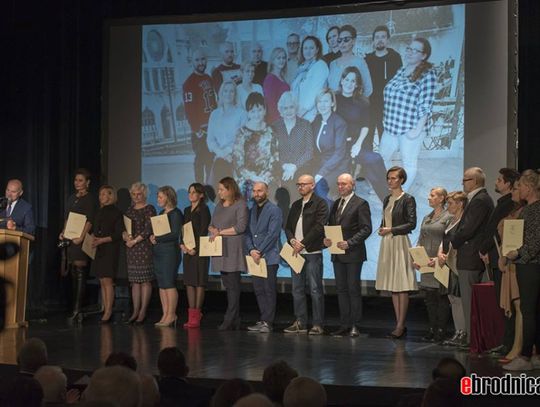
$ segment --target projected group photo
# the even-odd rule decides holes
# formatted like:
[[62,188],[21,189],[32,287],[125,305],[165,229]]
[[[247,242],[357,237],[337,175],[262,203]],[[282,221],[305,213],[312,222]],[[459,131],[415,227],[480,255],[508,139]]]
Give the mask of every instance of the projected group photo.
[[[433,187],[442,186],[449,190],[458,190],[463,164],[464,122],[464,40],[465,9],[463,4],[392,11],[291,17],[287,18],[176,24],[144,25],[142,30],[141,111],[142,180],[153,190],[162,185],[170,185],[178,191],[179,207],[188,205],[187,186],[198,181],[214,191],[221,177],[230,176],[237,181],[246,200],[250,200],[253,183],[261,180],[269,185],[270,197],[286,214],[291,203],[299,198],[296,185],[299,175],[310,174],[315,178],[315,193],[331,203],[338,197],[336,179],[342,173],[353,174],[357,194],[370,203],[373,225],[380,225],[383,198],[389,194],[385,171],[395,165],[403,166],[408,176],[403,189],[417,198],[419,219],[431,211],[426,198]],[[368,258],[363,267],[362,280],[374,280],[380,239],[375,233],[366,242]],[[331,267],[325,267],[325,277],[332,278]],[[289,276],[288,270],[280,270],[280,275]],[[417,240],[417,232],[410,235],[413,242]]]

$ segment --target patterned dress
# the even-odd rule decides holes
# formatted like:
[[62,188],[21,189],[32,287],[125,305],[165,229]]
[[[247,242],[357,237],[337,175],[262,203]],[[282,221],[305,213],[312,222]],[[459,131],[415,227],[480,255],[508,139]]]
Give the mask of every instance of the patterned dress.
[[250,197],[251,186],[254,182],[261,181],[265,182],[269,185],[273,183],[274,169],[278,162],[278,142],[272,131],[271,127],[267,126],[262,131],[254,131],[243,125],[239,130],[236,137],[233,153],[234,177],[246,197]]
[[126,252],[128,276],[129,283],[142,283],[151,281],[155,279],[153,264],[152,249],[152,245],[148,238],[152,233],[152,228],[150,218],[156,215],[156,209],[151,205],[147,205],[140,209],[136,209],[132,206],[126,211],[125,215],[132,220],[132,235],[134,238],[140,235],[144,239],[130,248],[126,248]]

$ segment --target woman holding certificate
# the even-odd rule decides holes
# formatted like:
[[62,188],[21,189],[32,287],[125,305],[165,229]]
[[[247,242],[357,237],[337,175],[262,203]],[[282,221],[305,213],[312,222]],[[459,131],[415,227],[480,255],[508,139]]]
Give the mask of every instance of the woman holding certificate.
[[184,256],[184,282],[186,289],[189,308],[188,311],[188,321],[184,324],[184,328],[199,328],[202,315],[201,308],[204,301],[205,289],[208,278],[208,271],[209,261],[208,257],[199,257],[200,237],[206,235],[210,222],[211,215],[206,203],[206,197],[204,186],[199,183],[192,183],[188,189],[188,195],[191,205],[185,208],[184,213],[184,227],[190,223],[195,241],[195,246],[188,246],[184,235],[184,242],[181,246]]
[[459,346],[467,344],[466,326],[462,301],[459,289],[459,282],[458,282],[456,249],[452,248],[451,244],[462,217],[464,208],[467,202],[467,194],[461,191],[455,191],[449,193],[447,197],[447,211],[452,217],[449,224],[446,227],[438,253],[438,262],[441,267],[446,264],[451,270],[448,283],[447,294],[451,307],[452,316],[455,328],[455,332],[452,338],[445,340],[442,344],[445,346]]
[[160,215],[166,215],[168,223],[168,230],[164,233],[160,230],[153,229],[153,233],[150,237],[150,240],[153,245],[153,251],[154,269],[158,285],[163,314],[161,319],[153,325],[160,327],[176,326],[177,319],[176,310],[178,302],[178,292],[176,286],[176,281],[178,269],[181,261],[181,254],[179,245],[183,220],[182,212],[176,207],[177,203],[177,196],[175,190],[170,186],[163,186],[158,189],[157,198],[158,205],[162,208]]
[[98,278],[100,283],[102,304],[103,308],[103,315],[100,323],[105,324],[111,322],[112,313],[114,301],[114,289],[113,280],[117,274],[120,242],[124,228],[122,214],[118,208],[114,205],[117,200],[116,191],[112,186],[104,185],[99,190],[99,196],[100,208],[96,214],[92,229],[93,236],[92,245],[96,250],[94,260],[91,267],[92,271]]
[[211,241],[222,235],[222,256],[212,257],[212,267],[215,272],[220,271],[223,284],[227,293],[227,307],[223,323],[217,328],[221,330],[229,330],[240,329],[240,317],[239,312],[241,273],[247,270],[244,247],[244,234],[248,221],[248,212],[246,202],[242,199],[240,190],[235,180],[229,176],[220,180],[217,193],[220,199],[214,211],[209,229]]
[[139,181],[131,185],[130,192],[132,202],[132,206],[126,211],[125,216],[131,220],[131,230],[123,233],[123,238],[127,247],[126,252],[128,279],[131,285],[132,300],[133,306],[133,312],[127,323],[142,324],[146,317],[147,308],[151,297],[152,289],[151,281],[155,279],[154,268],[152,254],[152,245],[148,237],[152,234],[151,217],[156,215],[156,211],[154,207],[147,203],[147,186]]
[[403,168],[394,165],[387,172],[387,183],[391,193],[383,200],[383,218],[378,233],[382,237],[381,242],[377,269],[376,290],[388,291],[392,293],[392,300],[396,318],[396,327],[388,336],[394,339],[403,338],[407,333],[405,323],[409,300],[408,293],[417,290],[416,278],[409,252],[411,245],[408,235],[416,226],[416,203],[414,197],[404,192],[401,186],[407,181],[407,174]]
[[86,216],[86,222],[82,233],[79,237],[71,239],[69,246],[67,248],[67,259],[71,272],[73,296],[73,312],[71,318],[75,319],[81,311],[84,298],[86,282],[88,271],[89,257],[82,250],[82,243],[92,224],[96,208],[96,202],[94,196],[89,192],[90,174],[88,170],[82,168],[75,171],[74,182],[75,193],[68,198],[65,214],[66,226],[58,238],[62,241],[68,238],[63,236],[66,230],[67,220],[70,212],[81,214]]
[[[424,247],[430,260],[429,267],[434,267],[440,245],[443,239],[445,231],[453,216],[446,211],[445,206],[447,198],[447,191],[441,187],[437,187],[431,189],[428,199],[429,206],[433,209],[423,220],[421,226],[419,239],[417,245]],[[429,324],[429,329],[426,335],[422,339],[430,342],[432,341],[439,342],[445,339],[446,332],[446,328],[450,314],[450,308],[446,288],[434,277],[434,273],[421,273],[420,287],[424,291],[425,295],[424,301],[427,309]],[[421,267],[415,264],[415,268],[419,269]]]
[[[523,318],[523,340],[521,356],[516,358],[509,363],[503,366],[503,369],[513,371],[527,371],[540,368],[540,357],[538,353],[540,346],[540,314],[538,304],[540,296],[540,170],[527,170],[522,173],[519,182],[520,197],[528,203],[521,213],[520,217],[524,222],[523,243],[519,249],[508,252],[503,258],[502,263],[507,259],[516,264],[516,273],[520,296],[520,305]],[[533,345],[537,347],[537,354],[532,356]]]

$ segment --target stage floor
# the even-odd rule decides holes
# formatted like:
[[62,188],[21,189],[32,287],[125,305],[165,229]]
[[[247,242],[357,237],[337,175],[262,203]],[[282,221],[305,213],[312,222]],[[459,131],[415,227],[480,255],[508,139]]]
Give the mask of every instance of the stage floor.
[[[286,313],[278,313],[275,332],[268,334],[250,333],[244,328],[257,319],[256,309],[244,314],[243,330],[222,332],[215,328],[221,321],[222,314],[217,310],[207,310],[201,329],[166,328],[155,328],[151,322],[159,319],[155,309],[144,326],[130,326],[120,322],[104,325],[98,323],[98,316],[90,317],[81,325],[70,325],[62,314],[56,314],[45,319],[32,321],[27,329],[10,329],[0,333],[0,364],[16,364],[16,350],[27,337],[39,337],[47,343],[50,362],[71,369],[91,371],[101,366],[109,354],[114,351],[130,352],[137,359],[140,372],[157,374],[156,360],[160,349],[176,345],[185,353],[191,377],[209,379],[227,379],[237,377],[252,381],[260,381],[265,367],[276,360],[284,359],[302,375],[309,376],[327,385],[414,388],[425,388],[431,381],[431,371],[442,357],[454,357],[464,364],[469,372],[475,372],[480,375],[501,376],[504,372],[496,360],[421,341],[426,327],[421,302],[412,300],[409,322],[409,334],[405,340],[392,340],[385,337],[392,327],[390,299],[368,300],[364,310],[365,316],[360,328],[362,334],[359,338],[284,334],[280,332],[293,318]],[[330,304],[327,313],[330,317],[328,331],[337,326],[337,313]],[[540,370],[532,373],[538,375]]]

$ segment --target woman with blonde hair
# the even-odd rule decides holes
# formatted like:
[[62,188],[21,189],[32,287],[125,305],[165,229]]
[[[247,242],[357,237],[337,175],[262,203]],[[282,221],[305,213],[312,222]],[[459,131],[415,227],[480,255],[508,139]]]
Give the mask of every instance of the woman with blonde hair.
[[451,246],[451,242],[457,230],[457,227],[461,220],[465,206],[467,203],[467,194],[461,191],[455,191],[449,193],[447,197],[447,211],[453,217],[445,229],[443,238],[437,255],[439,264],[441,267],[445,264],[449,267],[450,271],[448,287],[446,291],[451,307],[452,316],[455,328],[454,335],[449,339],[445,340],[442,344],[446,346],[461,346],[467,344],[466,324],[459,287],[457,264],[457,251]]
[[117,198],[115,189],[111,186],[107,185],[103,185],[99,190],[99,198],[100,208],[96,214],[92,227],[93,240],[92,245],[96,250],[94,259],[91,268],[92,272],[98,277],[100,284],[103,309],[103,315],[100,322],[104,324],[111,322],[112,313],[114,301],[114,281],[118,268],[118,263],[120,242],[124,228],[122,215],[119,209],[115,205]]
[[211,173],[207,183],[215,187],[214,185],[219,177],[232,174],[232,154],[235,143],[235,138],[239,128],[242,126],[245,120],[246,114],[244,105],[237,104],[237,87],[235,83],[231,81],[225,81],[221,86],[218,95],[218,107],[211,113],[209,118],[207,142],[209,151],[214,155],[214,162]]
[[267,122],[272,124],[281,117],[278,109],[278,101],[283,93],[290,90],[290,85],[286,82],[287,64],[287,55],[285,49],[278,47],[272,50],[270,57],[268,68],[268,73],[264,80],[263,85],[264,95],[267,106]]
[[153,245],[153,249],[154,269],[158,284],[161,303],[163,313],[161,319],[154,325],[159,327],[172,326],[176,326],[177,319],[176,310],[178,302],[178,292],[176,286],[176,281],[181,259],[180,244],[181,230],[183,222],[183,216],[181,211],[177,207],[177,196],[175,190],[170,186],[163,186],[158,189],[157,198],[157,203],[162,209],[159,215],[167,215],[169,225],[171,232],[159,236],[151,235],[150,240]]
[[[442,242],[444,235],[446,229],[453,217],[445,208],[448,193],[443,187],[436,187],[431,189],[428,199],[429,206],[433,209],[429,214],[425,216],[421,224],[419,240],[416,245],[424,247],[430,259],[429,267],[434,267],[437,259],[439,248]],[[440,282],[436,280],[433,273],[421,273],[420,287],[425,295],[424,301],[426,306],[429,322],[429,330],[422,340],[439,342],[444,340],[446,335],[446,328],[450,314],[450,308],[446,289]],[[419,266],[415,264],[415,268],[419,269]]]
[[145,321],[148,305],[151,297],[152,287],[151,283],[155,278],[152,254],[152,245],[149,238],[152,233],[151,217],[156,215],[156,211],[154,207],[147,203],[147,186],[140,182],[132,184],[129,192],[132,200],[132,204],[124,215],[131,220],[131,231],[124,231],[123,237],[126,247],[126,256],[128,279],[131,285],[131,289],[133,308],[133,312],[127,323],[141,324]]

